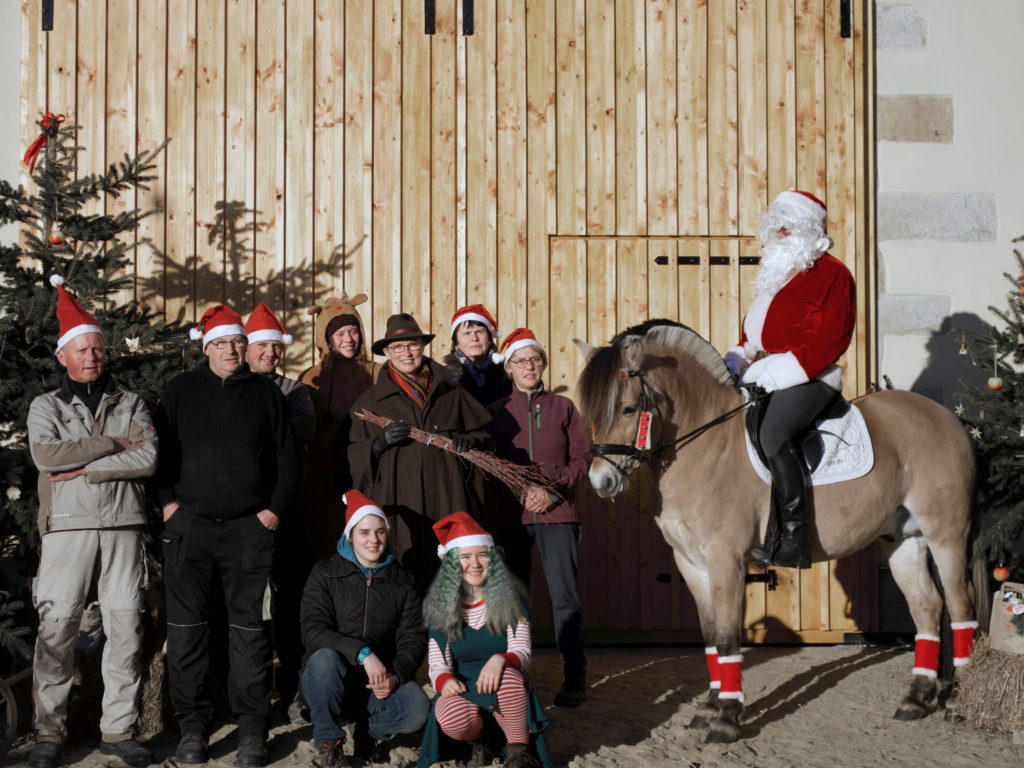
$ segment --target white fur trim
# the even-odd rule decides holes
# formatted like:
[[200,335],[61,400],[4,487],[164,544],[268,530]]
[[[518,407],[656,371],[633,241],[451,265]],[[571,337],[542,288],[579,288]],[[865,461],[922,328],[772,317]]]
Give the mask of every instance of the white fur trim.
[[65,283],[63,277],[58,274],[52,274],[49,279],[51,286],[56,287]]
[[705,648],[705,654],[708,655],[717,655],[717,648],[714,646],[710,646]]
[[276,341],[286,345],[290,344],[292,340],[292,336],[284,334],[280,331],[275,329],[261,329],[248,334],[248,342],[251,344],[263,341]]
[[757,352],[764,351],[762,343],[762,333],[771,302],[774,297],[772,294],[760,294],[753,301],[745,317],[743,328],[747,338],[747,342],[743,349],[747,360],[753,360],[756,356]]
[[937,643],[941,641],[939,636],[928,634],[920,633],[915,635],[915,641],[931,641]]
[[709,684],[710,689],[715,690],[720,690],[721,686],[721,685],[720,681],[714,681]]
[[826,210],[804,194],[794,190],[787,190],[782,192],[776,197],[771,206],[774,209],[779,208],[794,212],[801,217],[810,218],[824,230],[826,225]]
[[821,381],[832,388],[838,391],[842,391],[842,382],[845,369],[837,364],[832,364],[816,376],[815,379]]
[[102,337],[102,331],[100,327],[90,324],[82,324],[72,328],[59,338],[57,343],[56,350],[58,352],[72,339],[77,336],[88,333],[99,333]]
[[968,621],[964,622],[952,622],[950,626],[952,630],[965,629],[977,629],[980,624],[976,621]]
[[955,667],[960,667],[968,665],[970,661],[970,657],[955,657],[953,663]]
[[720,692],[718,695],[719,699],[726,699],[737,700],[741,703],[745,701],[744,693],[740,692]]
[[494,543],[492,536],[488,534],[474,534],[459,537],[449,540],[447,544],[439,544],[437,551],[439,556],[442,557],[451,549],[473,546],[484,546],[491,547]]
[[207,332],[206,332],[203,338],[203,349],[205,352],[205,347],[212,341],[218,338],[229,335],[240,335],[247,338],[246,332],[243,326],[234,324],[224,324],[216,326]]
[[915,667],[911,670],[913,675],[920,675],[926,677],[933,678],[937,678],[937,674],[936,670]]
[[742,654],[735,654],[737,655],[725,656],[719,656],[719,664],[742,663]]
[[510,359],[515,352],[527,346],[535,346],[542,350],[544,349],[537,340],[529,339],[522,339],[512,343],[505,348],[503,354],[505,359]]
[[478,313],[468,312],[458,316],[457,320],[452,324],[451,331],[451,336],[454,338],[457,328],[464,323],[468,321],[475,321],[487,327],[493,338],[498,338],[502,334],[499,330],[495,328],[487,318]]
[[779,354],[773,354],[759,362],[764,362],[763,371],[757,381],[769,392],[783,389],[808,382],[809,378],[792,351]]
[[347,522],[343,531],[343,535],[347,538],[352,530],[358,522],[368,515],[375,515],[382,518],[385,523],[386,529],[391,530],[385,512],[379,507],[374,505],[366,504],[354,513],[349,521]]

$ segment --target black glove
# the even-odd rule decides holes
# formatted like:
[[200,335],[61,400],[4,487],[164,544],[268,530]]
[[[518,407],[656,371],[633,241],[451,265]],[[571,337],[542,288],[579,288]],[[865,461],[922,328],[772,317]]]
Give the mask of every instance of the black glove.
[[391,447],[407,440],[410,432],[410,425],[402,422],[392,422],[385,427],[382,432],[375,437],[372,442],[372,450],[378,456]]
[[451,449],[457,453],[464,453],[475,446],[475,440],[471,435],[460,433],[453,433],[451,436]]

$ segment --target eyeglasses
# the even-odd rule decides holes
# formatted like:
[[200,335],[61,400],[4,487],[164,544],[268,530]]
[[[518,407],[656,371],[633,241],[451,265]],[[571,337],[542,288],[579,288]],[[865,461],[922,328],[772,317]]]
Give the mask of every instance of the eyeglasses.
[[219,351],[228,347],[229,345],[237,349],[243,348],[247,346],[247,339],[241,338],[231,340],[225,339],[220,339],[210,342],[208,346],[212,346]]
[[406,352],[415,352],[420,350],[424,346],[422,342],[409,342],[407,343],[393,343],[387,346],[386,349],[397,354],[402,354]]
[[544,362],[543,358],[539,356],[533,356],[533,357],[510,360],[510,363],[521,369],[528,366],[533,367],[540,367]]

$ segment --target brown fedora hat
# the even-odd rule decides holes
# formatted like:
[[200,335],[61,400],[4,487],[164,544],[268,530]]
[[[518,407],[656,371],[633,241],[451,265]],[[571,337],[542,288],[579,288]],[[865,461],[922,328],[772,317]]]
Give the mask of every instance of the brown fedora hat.
[[409,313],[400,313],[388,317],[385,336],[373,342],[371,349],[375,355],[383,355],[385,347],[394,342],[409,339],[422,339],[424,344],[428,343],[434,338],[434,334],[423,332],[414,318]]

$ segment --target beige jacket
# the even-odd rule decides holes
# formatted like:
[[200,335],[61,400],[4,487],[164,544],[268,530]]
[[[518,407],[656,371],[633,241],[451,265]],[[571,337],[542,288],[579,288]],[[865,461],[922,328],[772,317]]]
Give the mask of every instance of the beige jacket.
[[[38,520],[41,534],[58,530],[109,528],[146,523],[146,501],[142,479],[151,476],[156,469],[157,437],[148,409],[141,397],[121,389],[111,381],[106,386],[95,418],[86,405],[73,394],[66,380],[59,389],[37,396],[31,403],[27,423],[30,452],[39,471],[38,490],[40,505]],[[68,480],[52,482],[47,474],[80,468],[86,468],[86,473]],[[129,439],[132,448],[119,452],[114,437]]]

